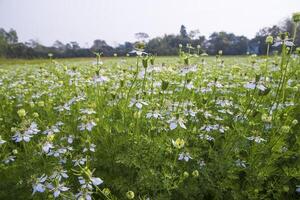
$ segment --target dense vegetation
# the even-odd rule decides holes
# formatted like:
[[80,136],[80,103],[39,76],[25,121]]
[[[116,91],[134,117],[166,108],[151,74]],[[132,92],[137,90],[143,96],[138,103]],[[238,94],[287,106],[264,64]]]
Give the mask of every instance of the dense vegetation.
[[[280,34],[275,43],[272,35],[265,38],[267,55],[263,57],[252,56],[223,58],[220,50],[215,57],[199,56],[184,50],[183,46],[179,45],[179,57],[159,58],[145,54],[142,44],[136,46],[136,58],[102,60],[99,53],[95,63],[61,62],[50,57],[48,61],[35,64],[0,64],[0,199],[77,199],[81,200],[102,199],[177,200],[222,199],[300,199],[300,140],[299,136],[300,104],[300,48],[294,45],[297,33],[296,28],[291,38],[288,33]],[[281,50],[279,55],[269,56],[271,45],[279,46]],[[300,13],[295,13],[293,19],[297,26],[300,21]]]
[[[232,33],[222,32],[215,32],[210,35],[208,39],[200,34],[199,30],[193,30],[188,32],[183,24],[180,28],[180,31],[178,35],[167,35],[150,39],[147,33],[139,33],[135,34],[137,40],[142,40],[146,41],[146,50],[147,52],[159,55],[178,55],[178,45],[181,44],[185,47],[189,44],[194,48],[192,52],[201,53],[206,53],[214,56],[219,50],[222,50],[224,55],[244,55],[248,52],[252,54],[254,53],[260,55],[266,53],[266,46],[264,41],[266,36],[271,35],[275,37],[281,32],[289,32],[292,36],[293,28],[293,24],[291,20],[287,18],[282,24],[264,28],[259,31],[254,38],[250,39],[244,36],[238,36]],[[52,47],[47,47],[34,40],[23,43],[18,42],[18,37],[16,31],[12,29],[8,31],[0,28],[0,57],[17,58],[30,58],[47,57],[50,52],[57,58],[64,57],[90,57],[94,56],[93,52],[102,52],[104,56],[112,56],[115,54],[124,56],[133,49],[134,43],[126,42],[116,47],[111,47],[103,40],[98,39],[94,40],[93,45],[89,48],[81,48],[78,43],[74,41],[66,44],[59,41],[55,41]],[[300,45],[300,39],[295,40],[295,45]],[[298,31],[298,37],[296,38],[300,38],[300,31]],[[196,47],[200,45],[200,52]]]

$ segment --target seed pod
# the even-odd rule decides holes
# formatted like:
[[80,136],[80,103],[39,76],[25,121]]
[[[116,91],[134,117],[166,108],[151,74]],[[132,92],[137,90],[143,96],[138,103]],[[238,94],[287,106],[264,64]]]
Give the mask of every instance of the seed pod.
[[296,12],[298,13],[294,13],[292,19],[293,17],[293,21],[296,23],[300,21],[300,12]]

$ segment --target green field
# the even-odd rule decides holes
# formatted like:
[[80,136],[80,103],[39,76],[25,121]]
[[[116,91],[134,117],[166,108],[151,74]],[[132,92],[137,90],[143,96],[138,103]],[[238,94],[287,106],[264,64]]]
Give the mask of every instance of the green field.
[[178,57],[126,57],[102,58],[98,64],[95,58],[24,60],[0,59],[0,199],[127,199],[160,200],[170,199],[187,200],[212,199],[298,199],[300,190],[299,122],[300,118],[300,59],[298,54],[292,55],[284,52],[280,55],[271,57],[241,56],[215,56],[203,57],[189,55],[184,53]]

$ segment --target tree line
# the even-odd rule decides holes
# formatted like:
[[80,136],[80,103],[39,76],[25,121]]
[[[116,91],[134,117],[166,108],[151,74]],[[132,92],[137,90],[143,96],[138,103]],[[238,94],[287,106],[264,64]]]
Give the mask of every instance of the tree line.
[[[240,36],[230,33],[224,31],[212,33],[208,38],[200,34],[200,30],[192,30],[188,32],[185,26],[181,25],[180,30],[178,34],[166,34],[163,36],[150,39],[148,33],[136,33],[135,35],[138,41],[145,41],[145,51],[157,55],[178,55],[178,46],[188,47],[188,49],[200,54],[205,53],[211,55],[216,55],[220,49],[224,55],[243,55],[248,53],[261,55],[266,53],[266,46],[265,39],[269,34],[275,38],[282,32],[288,32],[291,36],[294,26],[291,19],[287,19],[280,24],[270,27],[266,27],[258,31],[254,38],[250,39],[244,36]],[[93,45],[88,48],[83,48],[75,41],[70,42],[65,44],[57,40],[52,46],[45,46],[35,40],[31,40],[23,43],[18,41],[17,31],[11,29],[7,31],[0,27],[0,57],[13,58],[41,58],[48,57],[49,52],[56,58],[73,57],[90,57],[94,56],[94,52],[101,52],[105,56],[112,56],[114,55],[125,56],[134,49],[134,43],[126,42],[115,47],[108,45],[105,40],[98,39],[94,40]],[[300,46],[300,29],[294,45]]]

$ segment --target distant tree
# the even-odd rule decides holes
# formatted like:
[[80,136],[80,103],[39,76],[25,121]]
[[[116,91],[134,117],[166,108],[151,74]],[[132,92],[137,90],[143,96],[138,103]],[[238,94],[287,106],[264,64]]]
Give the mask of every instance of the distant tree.
[[57,50],[62,51],[66,49],[66,47],[61,41],[57,40],[53,43],[53,45],[52,46],[57,49]]
[[81,48],[80,47],[78,43],[79,42],[73,41],[71,42],[70,43],[71,47],[73,50],[77,50]]
[[214,33],[210,35],[208,43],[208,52],[211,54],[217,54],[219,50],[223,50],[223,54],[230,55],[234,55],[245,54],[247,51],[248,40],[246,37],[242,36],[237,36],[232,33],[227,33],[223,31],[221,32],[214,32]]
[[95,39],[91,48],[92,50],[96,51],[106,46],[108,46],[108,44],[103,40],[97,39],[96,41]]
[[198,39],[196,38],[200,37],[200,32],[197,28],[196,30],[191,30],[188,35],[189,35],[189,37],[193,40]]
[[181,25],[180,30],[180,36],[184,38],[187,38],[188,36],[186,28],[184,25]]
[[137,32],[139,33],[135,33],[135,38],[140,41],[144,41],[148,39],[149,37],[150,36],[146,33],[142,32]]

